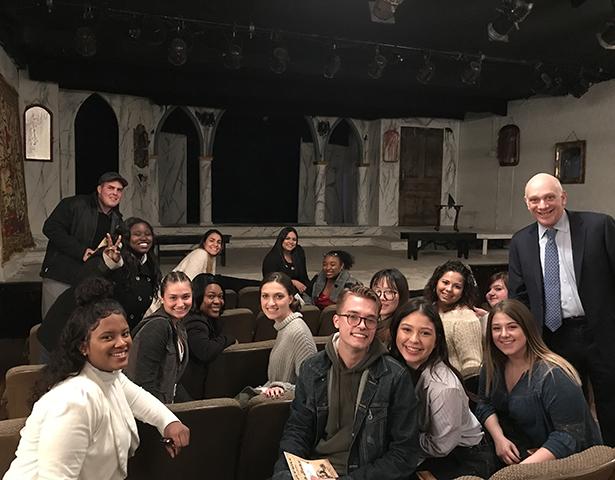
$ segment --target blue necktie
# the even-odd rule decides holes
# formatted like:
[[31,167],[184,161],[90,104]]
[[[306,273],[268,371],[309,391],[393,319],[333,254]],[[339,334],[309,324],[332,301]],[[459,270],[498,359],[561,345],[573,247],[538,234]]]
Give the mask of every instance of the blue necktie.
[[545,232],[548,238],[545,248],[544,267],[544,298],[545,304],[544,325],[554,333],[562,324],[561,301],[561,291],[559,269],[559,258],[557,245],[555,241],[557,230],[553,229],[549,229]]

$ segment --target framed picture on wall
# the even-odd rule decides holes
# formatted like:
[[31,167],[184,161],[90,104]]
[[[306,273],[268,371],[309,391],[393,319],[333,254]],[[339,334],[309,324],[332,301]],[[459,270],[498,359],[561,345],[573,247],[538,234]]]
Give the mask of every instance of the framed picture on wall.
[[559,179],[562,184],[575,184],[584,183],[585,171],[585,163],[586,141],[581,140],[575,141],[555,143],[555,176]]
[[52,161],[52,114],[47,108],[41,105],[29,105],[24,112],[24,143],[25,159],[32,161]]

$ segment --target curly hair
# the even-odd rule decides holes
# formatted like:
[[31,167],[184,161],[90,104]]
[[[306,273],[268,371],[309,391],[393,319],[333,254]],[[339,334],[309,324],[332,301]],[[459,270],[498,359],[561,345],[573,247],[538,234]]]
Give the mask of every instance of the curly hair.
[[51,354],[50,361],[42,370],[42,377],[35,385],[32,399],[33,403],[45,393],[62,381],[72,376],[78,375],[85,364],[86,358],[83,353],[83,348],[89,341],[91,333],[98,325],[101,319],[105,318],[112,314],[118,314],[126,317],[124,310],[118,302],[111,298],[113,291],[113,284],[104,278],[98,277],[91,277],[84,280],[75,290],[75,297],[77,306],[69,318],[61,333],[58,345]]
[[148,260],[151,261],[152,279],[153,290],[152,294],[153,298],[157,298],[158,289],[161,279],[161,273],[158,259],[155,253],[156,238],[154,230],[150,223],[145,220],[138,217],[130,217],[124,223],[124,227],[122,230],[122,238],[126,240],[122,244],[121,253],[126,265],[128,274],[125,277],[124,282],[128,283],[128,279],[134,277],[139,273],[141,260],[130,247],[130,234],[132,227],[138,224],[143,224],[147,226],[151,232],[153,240],[150,249],[147,253]]
[[349,253],[343,250],[331,250],[324,254],[323,259],[330,256],[339,258],[342,264],[342,267],[347,270],[350,270],[354,264],[355,261],[353,256]]
[[435,269],[424,289],[424,297],[430,302],[435,303],[438,301],[437,290],[438,281],[448,272],[455,272],[460,274],[463,278],[463,289],[461,297],[453,307],[461,306],[465,306],[472,309],[476,303],[478,296],[478,290],[476,281],[470,269],[464,264],[457,260],[449,260]]

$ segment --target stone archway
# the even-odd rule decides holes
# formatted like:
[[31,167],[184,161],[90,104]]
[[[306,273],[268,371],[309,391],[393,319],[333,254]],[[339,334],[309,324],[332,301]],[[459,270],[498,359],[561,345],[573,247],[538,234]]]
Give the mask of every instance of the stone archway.
[[106,171],[119,171],[119,133],[117,118],[112,108],[99,94],[94,93],[83,102],[76,115],[74,123],[75,139],[75,194],[88,194],[95,190],[99,176]]

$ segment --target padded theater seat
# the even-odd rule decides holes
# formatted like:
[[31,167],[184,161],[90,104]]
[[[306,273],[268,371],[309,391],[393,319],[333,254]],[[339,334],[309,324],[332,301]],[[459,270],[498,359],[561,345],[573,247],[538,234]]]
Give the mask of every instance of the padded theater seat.
[[4,476],[15,456],[15,453],[20,440],[20,432],[25,424],[26,418],[16,418],[14,419],[4,420],[0,421],[0,477]]
[[226,309],[219,319],[221,327],[223,333],[237,339],[241,343],[248,343],[253,341],[256,328],[256,319],[252,311],[246,308]]
[[41,372],[44,365],[21,365],[9,369],[6,374],[6,385],[4,395],[8,418],[17,418],[26,417],[31,413],[33,389],[35,384],[41,377]]
[[168,405],[181,421],[190,428],[190,445],[182,450],[175,459],[171,459],[160,441],[161,437],[157,429],[144,423],[138,422],[139,434],[141,441],[135,456],[128,461],[128,478],[134,480],[168,480],[172,479],[185,480],[202,478],[221,480],[235,480],[237,454],[245,413],[234,399],[221,398]]

